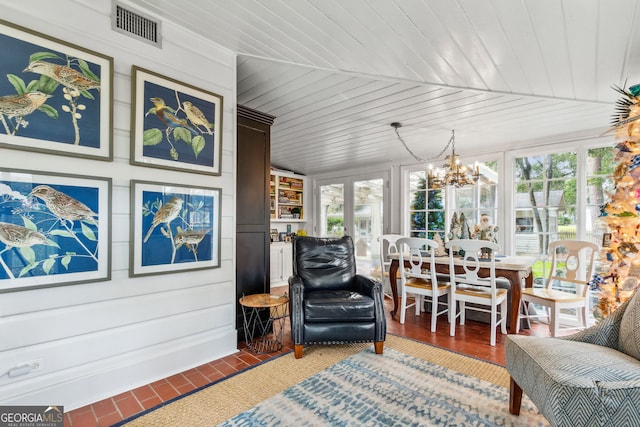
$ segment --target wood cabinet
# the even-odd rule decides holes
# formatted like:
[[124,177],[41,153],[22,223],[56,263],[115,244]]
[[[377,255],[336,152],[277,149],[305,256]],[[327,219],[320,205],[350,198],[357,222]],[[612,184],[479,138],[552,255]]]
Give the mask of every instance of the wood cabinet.
[[301,222],[305,222],[305,205],[306,201],[305,186],[306,177],[290,173],[282,172],[272,171],[270,177],[270,215],[272,221]]
[[270,127],[274,120],[272,116],[238,105],[237,110],[237,153],[236,178],[236,326],[239,341],[244,341],[242,310],[238,300],[244,295],[270,292],[270,214],[269,199],[270,165]]
[[271,283],[271,287],[276,286],[280,286],[288,284],[288,278],[293,274],[293,265],[292,258],[293,252],[291,243],[277,242],[271,243],[270,258],[270,266],[271,270],[270,275]]

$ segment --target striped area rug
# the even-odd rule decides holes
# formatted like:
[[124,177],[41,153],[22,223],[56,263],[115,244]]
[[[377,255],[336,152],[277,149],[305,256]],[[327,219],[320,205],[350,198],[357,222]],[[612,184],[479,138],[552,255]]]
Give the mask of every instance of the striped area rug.
[[549,426],[525,395],[520,416],[511,416],[508,411],[508,374],[503,367],[411,340],[388,335],[383,355],[376,355],[371,344],[307,347],[303,358],[296,360],[292,354],[282,356],[150,412],[128,423],[127,427],[142,426],[429,426]]
[[224,427],[237,426],[424,426],[544,426],[549,425],[529,401],[525,404],[520,416],[509,415],[507,407],[508,391],[504,388],[490,383],[390,349],[381,357],[375,354],[372,349],[367,349],[338,363],[219,425]]

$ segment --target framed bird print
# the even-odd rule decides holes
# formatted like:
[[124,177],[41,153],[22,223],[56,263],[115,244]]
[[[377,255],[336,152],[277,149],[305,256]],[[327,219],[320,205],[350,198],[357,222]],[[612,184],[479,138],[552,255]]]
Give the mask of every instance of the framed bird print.
[[220,204],[221,192],[219,188],[196,187],[134,180],[131,184],[131,221],[130,277],[190,270],[220,267],[220,221],[221,209]]
[[0,64],[0,147],[33,151],[111,161],[113,157],[112,133],[113,123],[113,58],[89,50],[4,21],[0,20],[0,50],[3,54]]
[[72,175],[53,174],[0,168],[0,292],[16,291],[109,280],[111,268],[111,179]]
[[180,170],[212,175],[221,175],[222,121],[223,97],[218,95],[138,67],[132,66],[132,100],[131,163],[143,166]]

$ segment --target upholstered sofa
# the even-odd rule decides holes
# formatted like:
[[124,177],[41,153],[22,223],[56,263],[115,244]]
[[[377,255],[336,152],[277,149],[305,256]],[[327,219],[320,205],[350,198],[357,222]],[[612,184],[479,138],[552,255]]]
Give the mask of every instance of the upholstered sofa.
[[511,378],[509,410],[514,414],[519,414],[522,394],[524,392],[553,426],[581,427],[586,426],[640,426],[640,293],[636,292],[630,300],[623,304],[610,316],[591,327],[573,335],[559,338],[509,335],[506,341],[506,366]]

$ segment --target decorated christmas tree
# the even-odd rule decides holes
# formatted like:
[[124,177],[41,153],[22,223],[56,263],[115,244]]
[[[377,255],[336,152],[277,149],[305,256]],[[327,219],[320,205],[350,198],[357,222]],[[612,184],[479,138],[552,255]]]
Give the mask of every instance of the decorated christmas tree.
[[608,269],[605,276],[596,278],[600,292],[599,301],[595,313],[596,317],[606,317],[622,302],[626,300],[639,283],[640,274],[640,84],[627,89],[614,87],[622,96],[616,103],[615,113],[612,119],[612,127],[616,135],[615,158],[617,165],[613,173],[614,191],[609,195],[610,201],[602,209],[601,220],[605,222],[609,231],[603,242],[603,246],[608,264]]

